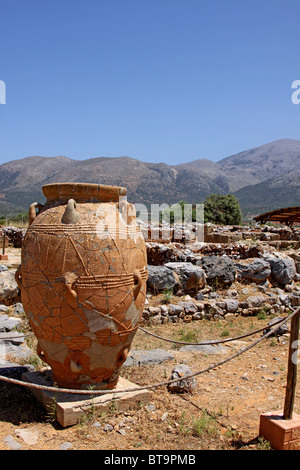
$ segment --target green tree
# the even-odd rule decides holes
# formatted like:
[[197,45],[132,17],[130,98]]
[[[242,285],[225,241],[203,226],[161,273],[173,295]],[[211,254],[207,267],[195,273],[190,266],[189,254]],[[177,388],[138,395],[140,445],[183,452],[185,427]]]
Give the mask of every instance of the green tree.
[[235,196],[231,194],[227,195],[215,194],[208,195],[204,203],[204,224],[209,222],[220,225],[239,225],[242,219],[242,215],[240,205],[238,200]]
[[[172,224],[175,222],[192,222],[196,221],[196,212],[195,208],[186,202],[182,200],[171,205],[166,209],[162,212],[162,220],[169,222]],[[186,209],[185,206],[193,209],[191,211]]]

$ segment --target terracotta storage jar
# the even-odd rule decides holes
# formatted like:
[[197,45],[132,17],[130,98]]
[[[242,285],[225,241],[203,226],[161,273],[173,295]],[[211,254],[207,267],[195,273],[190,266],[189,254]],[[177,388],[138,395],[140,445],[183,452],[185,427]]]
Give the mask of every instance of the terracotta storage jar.
[[91,386],[98,389],[109,389],[115,386],[119,377],[120,369],[126,358],[143,312],[146,291],[147,263],[145,243],[135,218],[135,207],[126,201],[126,188],[93,184],[73,183],[59,183],[43,186],[43,192],[47,199],[44,206],[34,203],[29,210],[29,225],[22,247],[21,265],[15,275],[21,291],[21,299],[31,327],[38,340],[37,354],[51,367],[54,383],[61,387],[79,389]]

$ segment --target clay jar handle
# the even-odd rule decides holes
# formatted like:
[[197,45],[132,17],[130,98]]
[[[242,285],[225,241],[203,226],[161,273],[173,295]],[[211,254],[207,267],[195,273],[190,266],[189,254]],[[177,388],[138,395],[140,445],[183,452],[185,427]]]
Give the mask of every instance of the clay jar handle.
[[136,210],[134,205],[129,203],[125,200],[121,200],[118,205],[123,221],[129,225],[132,221],[136,219]]
[[43,207],[43,205],[39,203],[35,202],[31,204],[29,210],[29,227],[36,218],[37,214],[36,209],[38,210],[38,214]]
[[134,285],[133,292],[134,300],[136,300],[141,289],[142,285],[142,277],[139,270],[135,269],[133,273],[134,281]]

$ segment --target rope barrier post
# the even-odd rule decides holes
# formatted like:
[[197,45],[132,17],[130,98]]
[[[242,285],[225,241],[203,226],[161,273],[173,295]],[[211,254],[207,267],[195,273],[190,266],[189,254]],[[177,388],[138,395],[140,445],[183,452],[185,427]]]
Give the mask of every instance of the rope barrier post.
[[290,317],[291,321],[288,360],[288,365],[287,380],[285,400],[283,413],[268,412],[260,415],[260,424],[259,435],[270,442],[271,447],[276,450],[300,450],[300,415],[293,413],[295,395],[297,380],[297,360],[300,317],[300,308],[297,308]]
[[293,415],[293,411],[295,395],[297,380],[297,358],[299,338],[300,314],[300,309],[298,309],[298,312],[291,320],[289,350],[288,363],[287,382],[285,399],[284,410],[284,416],[283,414],[285,420],[291,420]]
[[5,253],[6,238],[6,234],[4,230],[3,232],[2,245],[2,254],[0,254],[0,260],[8,260],[8,255],[6,254]]

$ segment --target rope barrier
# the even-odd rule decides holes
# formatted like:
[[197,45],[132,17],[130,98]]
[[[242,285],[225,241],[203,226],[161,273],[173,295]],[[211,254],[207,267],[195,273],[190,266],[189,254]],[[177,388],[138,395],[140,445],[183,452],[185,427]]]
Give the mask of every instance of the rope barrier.
[[0,380],[17,385],[19,385],[34,389],[43,390],[58,393],[76,394],[85,395],[94,395],[115,394],[131,392],[147,389],[147,390],[156,388],[189,379],[202,374],[218,367],[234,359],[254,347],[275,332],[280,326],[300,312],[300,308],[297,308],[294,312],[277,324],[277,327],[273,328],[256,341],[231,356],[222,360],[221,361],[195,373],[187,375],[183,377],[161,382],[159,383],[142,386],[133,387],[116,391],[117,390],[81,390],[69,389],[46,386],[30,383],[19,380],[6,377],[0,375]]
[[[267,326],[253,331],[253,332],[238,336],[230,338],[222,339],[209,340],[201,342],[187,342],[166,338],[149,331],[139,326],[138,329],[145,333],[164,341],[171,342],[176,344],[189,345],[206,345],[219,344],[234,341],[248,337],[254,335],[263,331],[267,328]],[[0,333],[0,341],[7,341],[27,337],[33,336],[35,333],[28,333],[20,336],[6,337],[1,337]],[[271,326],[273,327],[278,323],[282,321],[282,319],[275,321]],[[284,320],[288,320],[287,316]],[[292,310],[294,308],[290,307]]]
[[[209,340],[201,342],[187,342],[176,340],[174,340],[157,335],[149,331],[144,329],[141,327],[138,328],[145,333],[146,333],[159,339],[169,342],[186,345],[206,345],[219,344],[237,340],[254,335],[264,330],[268,327],[264,327],[247,334],[242,335],[230,338],[218,340]],[[275,321],[271,326],[273,327],[278,323],[282,321],[282,319]],[[287,316],[285,320],[289,319],[288,318]]]
[[8,341],[17,339],[21,339],[35,335],[34,334],[33,332],[25,334],[22,334],[18,336],[10,336],[12,337],[6,336],[1,336],[1,334],[6,333],[4,332],[0,332],[0,337],[0,341]]

